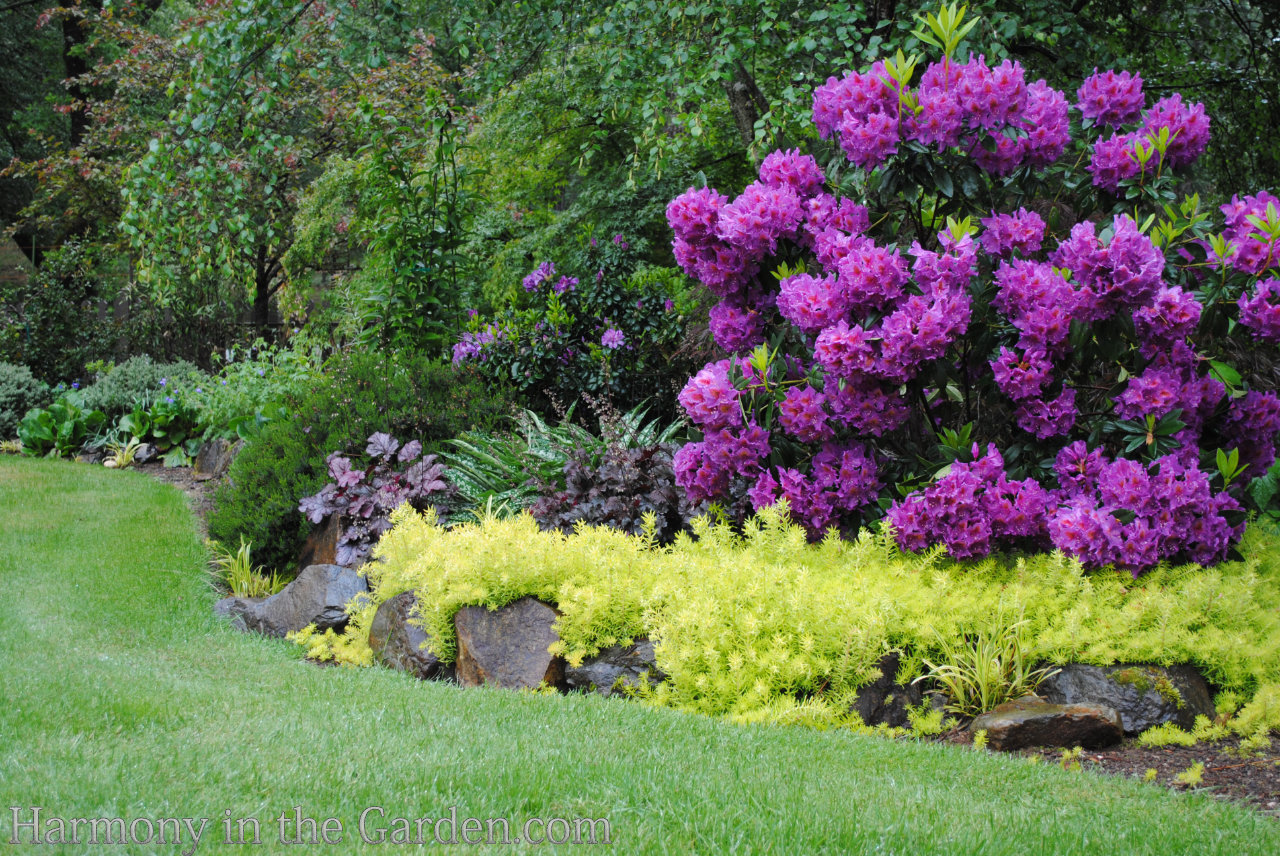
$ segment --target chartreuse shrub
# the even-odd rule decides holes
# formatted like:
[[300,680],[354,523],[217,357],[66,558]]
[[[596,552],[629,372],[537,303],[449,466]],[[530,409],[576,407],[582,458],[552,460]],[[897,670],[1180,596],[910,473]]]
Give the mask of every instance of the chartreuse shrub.
[[373,555],[382,560],[365,565],[373,593],[350,606],[354,617],[345,637],[302,636],[312,653],[355,663],[368,662],[367,628],[378,603],[405,590],[418,591],[422,624],[438,657],[450,661],[457,655],[452,615],[467,604],[496,608],[527,595],[558,604],[558,651],[574,664],[608,646],[645,635],[657,641],[658,666],[671,677],[648,696],[654,704],[744,720],[842,722],[856,689],[876,678],[879,658],[894,649],[903,655],[899,681],[919,677],[924,661],[944,662],[947,652],[1007,626],[1009,616],[1019,616],[1021,654],[1026,663],[1194,663],[1211,683],[1249,699],[1233,722],[1242,733],[1280,725],[1280,537],[1259,527],[1250,530],[1239,547],[1243,558],[1211,568],[1160,566],[1136,583],[1127,573],[1085,571],[1080,563],[1058,552],[1017,559],[962,562],[947,559],[939,547],[914,554],[898,550],[889,532],[808,544],[805,529],[787,522],[782,508],[770,508],[749,520],[741,534],[701,517],[694,524],[696,539],[682,534],[669,546],[602,527],[582,527],[572,535],[541,531],[529,515],[485,519],[443,530],[432,517],[401,509]]
[[783,499],[813,539],[886,518],[904,550],[943,544],[957,558],[982,557],[995,550],[1060,549],[1091,567],[1117,566],[1139,575],[1163,562],[1212,564],[1227,557],[1261,495],[1246,488],[1275,461],[1280,412],[1275,386],[1275,343],[1280,340],[1280,200],[1266,192],[1232,198],[1217,214],[1180,186],[1211,139],[1205,108],[1175,93],[1151,93],[1128,72],[1098,71],[1067,92],[1031,78],[1018,62],[987,63],[963,9],[943,6],[915,31],[929,55],[898,53],[829,80],[812,93],[813,146],[770,153],[736,198],[699,185],[674,198],[667,210],[676,261],[719,301],[710,311],[710,331],[728,358],[709,363],[691,378],[678,399],[701,433],[675,457],[676,478],[694,500],[717,501],[743,515]]

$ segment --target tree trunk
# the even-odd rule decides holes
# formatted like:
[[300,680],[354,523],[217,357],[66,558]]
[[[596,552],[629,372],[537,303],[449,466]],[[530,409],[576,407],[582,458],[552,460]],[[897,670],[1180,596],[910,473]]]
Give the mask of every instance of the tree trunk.
[[725,84],[732,114],[741,139],[745,147],[750,148],[755,140],[755,124],[764,113],[768,112],[768,103],[759,89],[753,77],[741,62],[737,62],[733,78]]
[[[68,92],[73,99],[84,104],[88,99],[88,94],[79,82],[89,71],[89,64],[80,50],[88,40],[80,18],[68,16],[63,18],[61,23],[62,39],[62,55],[66,78],[75,82],[68,86]],[[76,109],[69,112],[70,126],[69,146],[73,148],[82,143],[88,126],[89,118],[85,109]]]

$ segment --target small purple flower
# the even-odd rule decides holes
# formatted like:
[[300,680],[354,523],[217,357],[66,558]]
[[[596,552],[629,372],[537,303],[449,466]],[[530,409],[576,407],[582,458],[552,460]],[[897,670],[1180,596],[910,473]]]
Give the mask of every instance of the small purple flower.
[[541,284],[551,278],[555,272],[555,266],[553,262],[542,262],[535,270],[525,277],[522,281],[523,286],[526,291],[531,293],[536,292]]
[[620,233],[614,235],[613,241],[615,245],[619,246],[620,249],[624,250],[628,249],[629,245],[624,239],[622,234]]
[[553,291],[557,294],[563,294],[574,290],[579,281],[577,277],[562,276],[553,287]]
[[78,390],[80,387],[80,385],[78,381],[72,383],[71,388],[74,390]]
[[595,282],[599,283],[604,279],[604,273],[603,269],[599,269],[595,276]]
[[171,396],[167,396],[164,400],[165,400],[165,402],[169,404],[173,404],[175,403],[175,399]]
[[265,375],[265,370],[261,368],[257,370],[257,373],[259,377],[264,377]]
[[167,386],[167,378],[161,378],[159,382],[159,386],[163,388]]
[[601,345],[606,348],[612,349],[616,349],[622,346],[625,342],[625,336],[623,332],[615,328],[609,328],[603,334],[601,340]]
[[665,312],[671,312],[674,308],[674,301],[671,299],[666,299],[663,304]]

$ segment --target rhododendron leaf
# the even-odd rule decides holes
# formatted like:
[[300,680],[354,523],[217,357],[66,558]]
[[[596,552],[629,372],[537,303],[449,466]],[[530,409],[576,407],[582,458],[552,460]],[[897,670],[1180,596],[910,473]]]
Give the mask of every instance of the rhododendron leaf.
[[1209,362],[1211,375],[1230,389],[1238,388],[1242,379],[1238,371],[1228,364],[1220,361],[1212,360]]

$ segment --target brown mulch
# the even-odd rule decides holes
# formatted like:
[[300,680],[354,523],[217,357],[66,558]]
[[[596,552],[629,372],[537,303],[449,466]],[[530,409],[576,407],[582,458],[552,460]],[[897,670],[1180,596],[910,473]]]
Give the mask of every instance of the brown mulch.
[[[1221,798],[1244,803],[1280,821],[1280,738],[1272,737],[1270,747],[1243,757],[1237,750],[1239,739],[1232,738],[1212,743],[1203,742],[1188,747],[1176,746],[1146,749],[1131,738],[1109,749],[1083,751],[1079,759],[1082,768],[1113,775],[1121,775],[1143,780],[1150,769],[1156,770],[1156,777],[1152,784],[1180,791],[1196,790]],[[1060,764],[1064,750],[1057,748],[1036,748],[1018,751],[1023,757],[1039,756],[1045,763]],[[1205,765],[1201,783],[1193,788],[1177,783],[1175,778],[1198,762]],[[946,742],[963,744],[972,743],[972,735],[962,729],[943,735]]]

